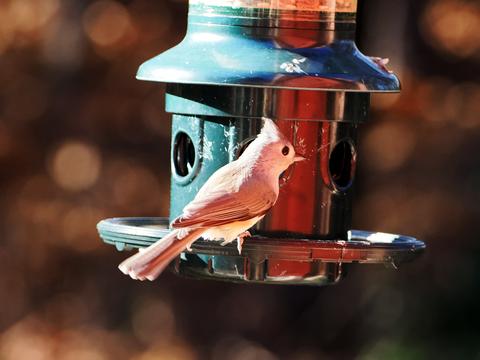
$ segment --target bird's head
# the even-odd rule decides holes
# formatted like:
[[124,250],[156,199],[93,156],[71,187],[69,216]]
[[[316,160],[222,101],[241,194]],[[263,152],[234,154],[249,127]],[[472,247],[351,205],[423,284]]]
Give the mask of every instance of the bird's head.
[[283,135],[275,123],[270,118],[263,118],[264,122],[263,128],[258,136],[247,149],[251,153],[255,153],[259,161],[266,164],[268,166],[279,175],[295,162],[306,160],[304,157],[296,153],[294,148],[290,141]]

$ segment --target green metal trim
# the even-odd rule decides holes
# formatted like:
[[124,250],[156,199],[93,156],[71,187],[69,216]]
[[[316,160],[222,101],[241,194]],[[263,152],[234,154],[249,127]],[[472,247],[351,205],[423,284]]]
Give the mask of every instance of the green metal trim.
[[[303,96],[311,92],[303,90],[277,89],[266,88],[213,86],[207,85],[177,84],[167,84],[165,108],[167,112],[178,114],[208,117],[261,118],[266,117],[275,119],[280,117],[284,120],[292,120],[331,121],[355,123],[362,123],[367,121],[370,102],[370,93],[334,92],[315,92],[314,96]],[[281,107],[282,103],[286,99],[296,100],[302,106],[294,107]],[[340,105],[343,111],[337,111]]]

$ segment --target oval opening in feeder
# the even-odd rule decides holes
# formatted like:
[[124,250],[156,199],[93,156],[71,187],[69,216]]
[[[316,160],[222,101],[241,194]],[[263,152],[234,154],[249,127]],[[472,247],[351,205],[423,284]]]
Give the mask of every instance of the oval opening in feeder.
[[175,137],[173,154],[173,160],[175,171],[178,176],[185,177],[191,173],[195,163],[195,147],[192,140],[189,135],[183,132],[179,132]]
[[329,172],[332,183],[338,190],[346,190],[352,185],[354,172],[355,160],[355,152],[352,144],[348,140],[343,140],[338,142],[331,153],[329,161]]

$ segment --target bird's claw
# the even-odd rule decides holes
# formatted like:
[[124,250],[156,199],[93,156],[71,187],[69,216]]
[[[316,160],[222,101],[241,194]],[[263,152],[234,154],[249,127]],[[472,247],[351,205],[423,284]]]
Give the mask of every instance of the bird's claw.
[[237,237],[237,245],[238,253],[241,254],[242,252],[242,247],[244,242],[244,238],[247,237],[251,237],[251,233],[249,231],[245,231]]
[[[244,238],[249,237],[251,237],[251,233],[249,231],[245,231],[237,236],[236,241],[237,239],[237,249],[240,255],[242,251],[242,246],[244,242]],[[219,245],[224,246],[234,241],[229,239],[224,241]]]

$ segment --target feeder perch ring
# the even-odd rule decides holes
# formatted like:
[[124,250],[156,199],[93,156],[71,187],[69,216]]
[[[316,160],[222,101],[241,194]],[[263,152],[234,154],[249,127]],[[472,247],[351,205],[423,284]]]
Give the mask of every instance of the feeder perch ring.
[[[369,264],[381,264],[396,268],[401,264],[412,260],[424,251],[425,244],[415,238],[401,235],[354,230],[350,230],[346,239],[330,240],[316,240],[308,239],[263,237],[259,235],[244,239],[242,254],[239,254],[235,243],[222,246],[221,242],[198,240],[192,246],[192,251],[182,253],[173,264],[172,268],[175,273],[189,277],[202,278],[213,278],[226,280],[291,284],[324,285],[338,282],[343,274],[343,265],[352,263]],[[169,231],[167,218],[153,217],[143,218],[115,218],[103,220],[97,226],[99,234],[105,243],[115,245],[118,250],[147,247],[166,235]],[[185,261],[189,261],[189,267],[183,266]]]

